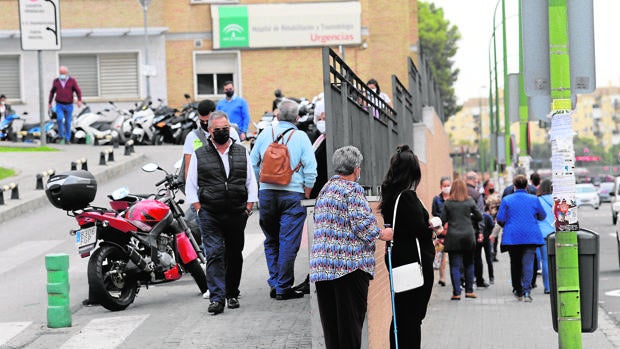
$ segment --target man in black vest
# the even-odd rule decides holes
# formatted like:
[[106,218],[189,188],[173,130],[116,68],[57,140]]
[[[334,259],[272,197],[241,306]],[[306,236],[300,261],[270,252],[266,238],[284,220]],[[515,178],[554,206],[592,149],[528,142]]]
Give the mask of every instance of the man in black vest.
[[231,310],[240,306],[238,299],[243,260],[244,232],[247,220],[252,211],[253,203],[258,201],[258,186],[246,148],[230,138],[230,124],[226,113],[219,111],[211,113],[208,124],[209,138],[207,144],[196,149],[190,161],[186,186],[186,197],[197,213],[207,258],[207,283],[211,296],[208,311],[215,315],[223,312],[225,301]]

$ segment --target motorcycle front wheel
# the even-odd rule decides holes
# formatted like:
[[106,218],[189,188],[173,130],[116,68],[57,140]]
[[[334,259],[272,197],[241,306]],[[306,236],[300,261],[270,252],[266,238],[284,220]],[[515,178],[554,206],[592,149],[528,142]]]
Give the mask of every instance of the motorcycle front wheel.
[[125,272],[125,268],[130,258],[119,248],[115,246],[102,246],[94,252],[89,261],[88,268],[88,274],[89,288],[97,303],[101,304],[105,308],[111,311],[118,311],[126,309],[134,300],[136,296],[138,288],[137,280],[133,277],[128,277]]

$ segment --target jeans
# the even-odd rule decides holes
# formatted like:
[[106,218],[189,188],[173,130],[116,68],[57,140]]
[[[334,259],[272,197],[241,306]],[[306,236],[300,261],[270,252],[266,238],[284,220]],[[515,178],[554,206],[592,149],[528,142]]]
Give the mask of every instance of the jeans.
[[483,271],[484,269],[482,257],[482,250],[484,250],[485,258],[488,267],[488,271],[489,279],[492,280],[494,279],[493,261],[492,262],[493,257],[491,251],[492,247],[491,243],[487,236],[481,243],[476,243],[475,258],[474,262],[475,266],[475,273],[476,283],[481,286],[484,282]]
[[534,258],[536,251],[536,246],[532,245],[513,245],[509,246],[508,245],[511,265],[511,275],[513,291],[518,297],[531,292],[531,284],[534,271]]
[[451,281],[453,288],[453,295],[461,295],[461,268],[463,268],[465,273],[465,281],[466,285],[465,290],[466,293],[473,293],[474,271],[473,251],[449,251],[449,257]]
[[214,213],[201,209],[198,213],[203,241],[206,252],[207,265],[206,270],[207,284],[212,302],[224,302],[225,298],[238,298],[239,290],[243,261],[242,251],[244,246],[244,232],[247,221],[247,215],[243,212],[231,214],[225,213]]
[[57,116],[57,122],[59,134],[59,138],[67,141],[71,141],[72,125],[71,127],[72,122],[73,104],[67,104],[57,103],[55,108]]
[[302,232],[306,217],[306,208],[301,205],[301,201],[304,197],[304,193],[268,189],[270,190],[259,190],[260,218],[259,222],[265,236],[264,247],[269,276],[267,281],[270,287],[276,287],[276,294],[282,294],[290,290],[294,282],[294,264],[301,241]]
[[546,240],[544,244],[536,249],[538,250],[537,251],[540,255],[540,259],[542,266],[542,274],[544,289],[544,291],[550,291],[549,281],[548,260],[547,249]]

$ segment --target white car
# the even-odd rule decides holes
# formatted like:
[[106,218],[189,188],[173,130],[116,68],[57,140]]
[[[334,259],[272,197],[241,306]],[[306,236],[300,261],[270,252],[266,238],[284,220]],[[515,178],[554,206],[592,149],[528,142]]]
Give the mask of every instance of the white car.
[[577,207],[586,206],[591,206],[595,209],[599,209],[600,205],[600,200],[597,189],[594,185],[589,183],[583,184],[576,184],[576,191],[575,195]]

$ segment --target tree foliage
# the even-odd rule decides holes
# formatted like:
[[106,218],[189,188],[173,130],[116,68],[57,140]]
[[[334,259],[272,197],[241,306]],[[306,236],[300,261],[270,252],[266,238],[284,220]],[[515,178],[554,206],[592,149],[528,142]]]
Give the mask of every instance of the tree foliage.
[[461,110],[462,106],[458,105],[456,101],[455,91],[453,85],[457,79],[459,73],[459,69],[453,67],[454,63],[452,60],[458,49],[457,44],[461,37],[458,27],[452,24],[444,18],[443,9],[435,7],[434,3],[430,3],[418,1],[419,40],[422,54],[428,62],[434,79],[440,91],[445,114],[448,118]]

